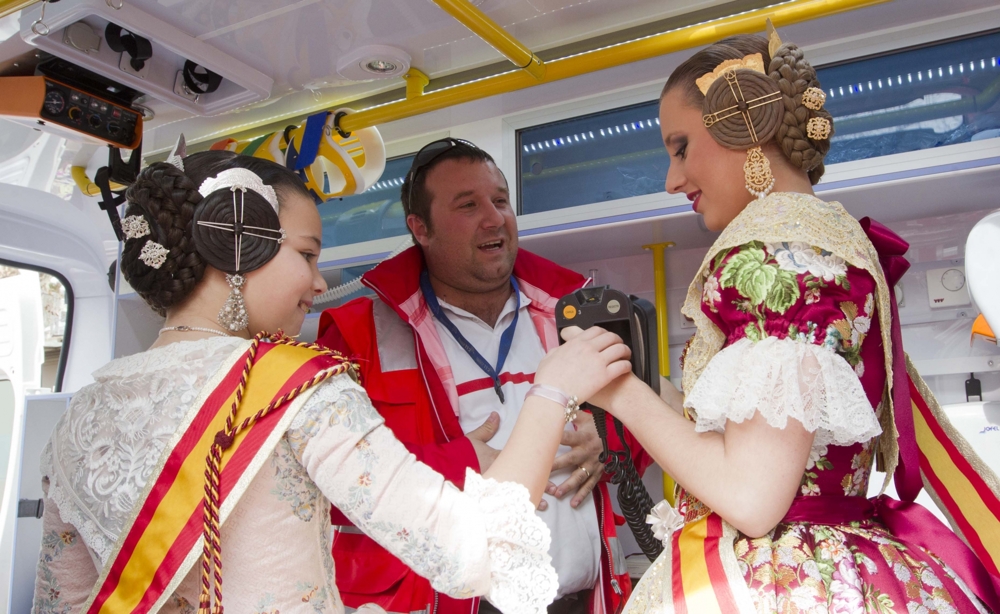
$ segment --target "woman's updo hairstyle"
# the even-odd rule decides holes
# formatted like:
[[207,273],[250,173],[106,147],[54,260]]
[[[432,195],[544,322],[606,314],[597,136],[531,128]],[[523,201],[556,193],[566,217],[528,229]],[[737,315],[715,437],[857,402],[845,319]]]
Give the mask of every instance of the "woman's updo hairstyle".
[[[793,43],[783,43],[771,57],[767,38],[754,35],[738,35],[721,40],[703,49],[681,64],[671,75],[662,91],[661,98],[674,88],[681,88],[691,103],[707,115],[730,107],[734,104],[721,76],[708,91],[709,99],[701,91],[695,81],[716,70],[721,64],[756,54],[761,55],[769,83],[760,78],[764,76],[745,69],[738,69],[740,85],[747,84],[745,97],[748,101],[773,92],[780,92],[781,105],[770,104],[749,110],[762,145],[771,134],[787,158],[797,167],[807,172],[812,184],[818,183],[825,170],[823,160],[830,147],[832,132],[832,117],[824,108],[812,109],[803,104],[803,94],[812,87],[822,91],[815,69],[804,59],[802,51]],[[737,116],[712,126],[709,131],[722,146],[735,149],[752,147],[753,138],[744,121]],[[824,118],[830,127],[829,133],[822,139],[809,138],[808,123],[815,118]]]
[[[183,158],[184,171],[167,162],[157,162],[142,170],[126,192],[127,205],[123,224],[141,228],[138,232],[127,229],[121,259],[121,271],[129,285],[159,314],[183,302],[202,279],[207,264],[227,273],[246,273],[264,265],[278,252],[279,244],[273,239],[243,234],[240,267],[236,270],[235,244],[232,234],[195,223],[234,224],[233,207],[234,192],[228,188],[215,190],[203,198],[198,189],[205,180],[231,169],[246,169],[257,175],[265,185],[274,188],[281,200],[295,193],[311,198],[300,178],[292,171],[276,163],[227,151],[204,151]],[[281,231],[277,213],[264,197],[252,190],[247,190],[236,196],[243,199],[244,217],[243,224],[270,230],[253,232],[267,236]],[[158,252],[160,257],[155,261],[150,255]]]

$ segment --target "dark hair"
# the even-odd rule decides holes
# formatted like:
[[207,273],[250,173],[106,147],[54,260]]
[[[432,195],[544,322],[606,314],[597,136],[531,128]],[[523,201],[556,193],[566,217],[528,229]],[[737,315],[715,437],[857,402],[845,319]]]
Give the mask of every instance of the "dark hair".
[[[439,155],[415,173],[408,172],[401,189],[401,199],[405,218],[414,213],[430,231],[430,208],[432,196],[426,188],[426,177],[432,169],[442,162],[452,159],[466,160],[471,162],[496,163],[490,154],[483,150],[456,140],[457,145]],[[410,185],[412,180],[412,191]]]
[[815,69],[804,59],[802,51],[795,44],[785,43],[776,51],[775,58],[770,56],[767,38],[755,35],[737,35],[717,42],[699,51],[675,69],[662,91],[661,98],[674,88],[681,88],[692,105],[702,109],[706,99],[695,83],[698,78],[714,71],[723,61],[743,58],[748,55],[761,54],[769,77],[775,81],[782,95],[783,112],[780,124],[774,138],[787,158],[797,167],[807,172],[813,186],[819,181],[825,170],[823,160],[830,147],[830,137],[818,141],[807,137],[807,124],[812,117],[826,118],[830,123],[832,137],[832,116],[823,109],[812,111],[802,104],[802,94],[811,87],[821,89]]
[[[230,190],[218,190],[203,198],[197,190],[204,180],[228,169],[245,168],[257,174],[265,184],[274,187],[280,199],[295,193],[311,198],[302,181],[293,171],[273,162],[225,151],[204,151],[183,158],[184,171],[166,162],[155,163],[142,170],[126,193],[127,204],[126,216],[141,216],[149,225],[150,235],[125,239],[121,260],[121,272],[132,288],[160,315],[165,315],[166,310],[184,301],[202,278],[206,265],[205,257],[198,251],[193,238],[193,221],[197,212],[205,208],[230,203]],[[165,261],[158,269],[148,266],[139,257],[148,241],[154,241],[167,250]],[[264,198],[252,191],[244,193],[245,202],[271,208]]]

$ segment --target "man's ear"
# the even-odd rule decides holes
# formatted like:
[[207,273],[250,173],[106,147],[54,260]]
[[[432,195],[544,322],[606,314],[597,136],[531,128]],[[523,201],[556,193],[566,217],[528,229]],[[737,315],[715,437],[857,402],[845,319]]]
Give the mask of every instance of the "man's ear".
[[430,232],[428,225],[418,216],[412,213],[407,216],[406,221],[407,226],[413,235],[416,242],[423,247],[428,244]]

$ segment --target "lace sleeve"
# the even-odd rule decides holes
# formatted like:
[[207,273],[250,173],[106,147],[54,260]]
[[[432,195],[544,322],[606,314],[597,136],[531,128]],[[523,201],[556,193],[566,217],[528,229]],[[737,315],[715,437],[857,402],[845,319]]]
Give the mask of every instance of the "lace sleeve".
[[861,443],[882,432],[860,378],[865,374],[864,356],[877,354],[877,345],[861,351],[875,320],[874,281],[869,274],[818,248],[799,242],[771,243],[751,242],[717,255],[704,284],[702,310],[727,337],[727,345],[713,357],[685,397],[685,407],[695,409],[697,431],[723,430],[727,420],[741,422],[760,412],[773,427],[783,428],[792,417],[817,435],[813,446]]
[[789,418],[797,419],[808,430],[816,433],[815,445],[845,445],[867,441],[881,432],[878,420],[855,372],[845,360],[830,349],[788,338],[769,337],[755,343],[745,338],[721,350],[710,362],[685,400],[685,407],[694,408],[697,414],[696,431],[723,431],[727,420],[739,423],[749,419],[758,412],[775,428],[784,428]]
[[483,594],[506,613],[543,613],[556,594],[557,578],[548,553],[550,532],[533,510],[527,490],[519,484],[495,482],[468,471],[465,493],[413,457],[391,433],[360,387],[345,377],[337,377],[319,387],[294,420],[286,436],[294,453],[326,497],[352,520],[354,524],[422,576],[428,578],[435,589],[461,599]]

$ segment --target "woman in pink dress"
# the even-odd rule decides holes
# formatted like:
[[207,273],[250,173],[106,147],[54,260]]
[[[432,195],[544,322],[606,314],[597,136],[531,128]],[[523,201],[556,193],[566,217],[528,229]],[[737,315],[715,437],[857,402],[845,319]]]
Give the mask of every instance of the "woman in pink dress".
[[[986,612],[996,608],[996,578],[986,575],[976,556],[944,557],[956,547],[939,537],[901,535],[889,521],[900,502],[866,498],[875,459],[891,475],[896,469],[900,448],[912,441],[912,432],[897,437],[891,381],[905,382],[890,290],[904,269],[898,266],[906,244],[875,222],[858,223],[838,203],[819,200],[811,189],[820,179],[833,128],[815,72],[795,45],[782,43],[772,31],[770,38],[738,35],[707,47],[680,66],[668,80],[661,98],[660,125],[671,162],[666,181],[668,193],[686,193],[710,230],[721,231],[691,286],[683,312],[697,323],[698,332],[686,348],[683,363],[683,396],[669,386],[662,399],[631,375],[607,387],[593,402],[617,415],[681,487],[676,511],[662,504],[654,510],[654,529],[666,547],[631,597],[626,612]],[[909,510],[924,524],[929,512]]]

